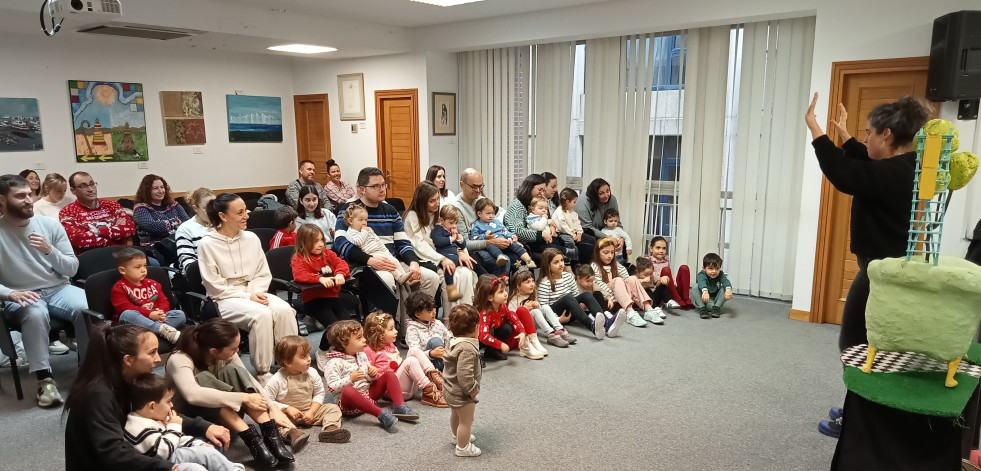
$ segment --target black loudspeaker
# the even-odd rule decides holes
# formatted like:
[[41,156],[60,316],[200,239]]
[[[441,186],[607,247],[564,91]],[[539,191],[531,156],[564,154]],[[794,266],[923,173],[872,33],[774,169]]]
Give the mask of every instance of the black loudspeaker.
[[926,96],[933,101],[945,101],[981,98],[981,11],[958,11],[940,17],[934,20]]

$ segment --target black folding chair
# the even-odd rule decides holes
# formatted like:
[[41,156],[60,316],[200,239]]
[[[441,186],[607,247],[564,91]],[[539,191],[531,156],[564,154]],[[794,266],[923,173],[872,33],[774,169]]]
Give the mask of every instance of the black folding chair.
[[248,226],[250,229],[255,228],[266,228],[275,229],[275,210],[264,210],[266,209],[258,210],[258,209],[249,213]]
[[97,273],[109,270],[118,270],[113,256],[114,252],[120,248],[119,246],[110,246],[90,249],[85,251],[78,255],[79,265],[75,275],[71,279],[72,284],[77,286],[83,288],[88,277]]
[[276,230],[269,228],[257,228],[249,227],[247,230],[254,233],[259,237],[260,241],[261,247],[264,253],[269,251],[269,246],[271,241],[275,235]]
[[[85,292],[88,305],[88,309],[82,311],[85,319],[86,328],[90,332],[95,325],[110,323],[115,313],[110,297],[113,286],[120,280],[121,275],[116,269],[97,273],[89,277],[85,285]],[[172,308],[178,307],[178,303],[173,294],[168,270],[160,267],[147,267],[147,277],[159,283]],[[158,349],[161,354],[168,353],[173,350],[174,345],[161,338]]]
[[5,355],[9,357],[17,400],[22,400],[24,396],[19,375],[17,364],[18,357],[13,339],[11,335],[11,330],[19,330],[19,326],[11,326],[6,322],[5,315],[14,305],[10,302],[0,302],[2,309],[0,309],[0,349]]

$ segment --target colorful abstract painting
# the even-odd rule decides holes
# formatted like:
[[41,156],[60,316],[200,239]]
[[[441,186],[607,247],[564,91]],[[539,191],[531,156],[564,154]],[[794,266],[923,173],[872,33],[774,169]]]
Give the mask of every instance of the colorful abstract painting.
[[282,142],[282,109],[280,97],[271,97],[240,95],[227,95],[228,125],[230,142]]
[[38,100],[34,98],[0,98],[0,152],[29,151],[42,150],[43,146],[40,122]]
[[207,143],[204,123],[202,93],[195,91],[161,91],[160,96],[165,128],[165,141],[166,146],[189,145],[199,145]]
[[77,162],[97,162],[144,161],[148,160],[148,154],[143,89],[142,84],[98,81],[82,81],[68,80],[73,122]]

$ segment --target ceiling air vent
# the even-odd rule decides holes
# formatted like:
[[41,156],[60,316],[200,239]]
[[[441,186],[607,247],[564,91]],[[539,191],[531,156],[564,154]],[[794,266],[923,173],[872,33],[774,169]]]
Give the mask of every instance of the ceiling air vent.
[[83,28],[78,32],[85,33],[137,38],[159,40],[167,40],[187,37],[202,34],[204,31],[160,27],[156,26],[113,22],[108,24]]

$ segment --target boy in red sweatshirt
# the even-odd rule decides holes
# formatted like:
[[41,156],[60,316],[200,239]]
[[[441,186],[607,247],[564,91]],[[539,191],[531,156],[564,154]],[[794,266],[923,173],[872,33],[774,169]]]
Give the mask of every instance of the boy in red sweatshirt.
[[297,225],[296,221],[298,214],[294,208],[286,206],[275,209],[274,218],[274,226],[277,231],[271,240],[269,249],[272,250],[280,247],[289,246],[294,246],[296,242],[296,229]]
[[176,344],[180,335],[179,329],[185,324],[185,314],[179,310],[170,310],[169,302],[161,286],[157,281],[147,278],[147,257],[141,250],[131,247],[124,247],[114,252],[114,260],[122,277],[113,287],[111,294],[111,301],[115,310],[113,324],[128,323],[144,326],[172,344]]

